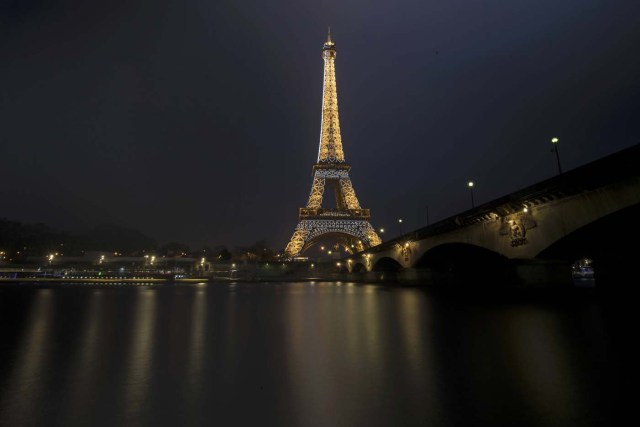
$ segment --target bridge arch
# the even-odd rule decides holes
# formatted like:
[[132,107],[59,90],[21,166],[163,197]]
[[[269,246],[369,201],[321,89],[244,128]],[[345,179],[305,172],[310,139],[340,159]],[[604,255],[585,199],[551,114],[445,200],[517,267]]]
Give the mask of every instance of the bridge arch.
[[640,241],[640,229],[635,225],[640,215],[640,203],[607,215],[596,220],[567,234],[554,242],[536,255],[536,259],[561,261],[571,263],[583,258],[592,259],[598,284],[608,283],[612,286],[623,286],[631,276],[629,272],[638,261],[638,250],[631,249],[636,247]]
[[613,256],[627,259],[627,254],[637,254],[637,251],[628,250],[629,244],[635,245],[640,237],[640,230],[635,224],[640,214],[640,203],[612,213],[574,230],[550,244],[535,256],[539,259],[555,259],[570,260],[577,257],[596,254],[603,256]]
[[364,273],[366,272],[366,268],[364,264],[359,262],[356,263],[351,266],[351,272],[354,273]]
[[403,270],[403,266],[395,259],[391,257],[381,257],[376,260],[372,265],[371,270],[376,278],[376,280],[393,282],[397,281],[399,275],[401,270]]
[[399,272],[403,268],[401,264],[396,260],[390,257],[382,257],[375,262],[372,268],[373,271],[380,272],[388,272],[395,273]]
[[458,284],[472,285],[484,283],[504,284],[508,279],[509,261],[507,257],[484,247],[466,243],[443,243],[427,250],[414,264],[413,268],[429,270],[440,281]]

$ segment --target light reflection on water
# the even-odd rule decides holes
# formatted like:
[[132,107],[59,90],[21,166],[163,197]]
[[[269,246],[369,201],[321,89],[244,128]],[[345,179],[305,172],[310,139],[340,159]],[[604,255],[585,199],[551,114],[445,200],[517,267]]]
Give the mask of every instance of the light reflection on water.
[[144,408],[151,384],[151,375],[155,353],[152,348],[156,338],[155,334],[157,301],[156,292],[152,289],[143,289],[135,291],[134,315],[130,333],[127,337],[129,353],[126,360],[125,376],[120,385],[123,389],[117,394],[125,398],[121,403],[126,421],[134,422],[137,416]]
[[[25,309],[28,311],[23,335],[19,337],[15,343],[17,350],[13,367],[9,372],[4,372],[0,383],[7,393],[1,393],[2,399],[0,403],[0,422],[5,417],[1,414],[15,413],[15,425],[23,425],[32,411],[33,402],[44,400],[46,371],[45,360],[51,352],[54,339],[53,332],[54,296],[54,291],[47,289],[37,291]],[[3,326],[7,325],[3,320]]]
[[103,300],[103,291],[97,288],[87,298],[87,305],[83,309],[82,319],[78,326],[79,332],[79,341],[70,353],[71,361],[69,371],[69,392],[70,398],[67,402],[66,413],[72,414],[77,407],[88,407],[92,405],[95,383],[94,379],[100,364],[100,351],[101,331],[104,327],[106,305]]
[[149,286],[7,286],[0,288],[0,319],[3,336],[0,357],[0,425],[200,425],[212,423],[293,426],[371,425],[375,426],[404,425],[597,425],[608,417],[608,395],[616,379],[597,300],[583,298],[544,304],[537,302],[491,302],[466,298],[436,297],[421,289],[320,283]]

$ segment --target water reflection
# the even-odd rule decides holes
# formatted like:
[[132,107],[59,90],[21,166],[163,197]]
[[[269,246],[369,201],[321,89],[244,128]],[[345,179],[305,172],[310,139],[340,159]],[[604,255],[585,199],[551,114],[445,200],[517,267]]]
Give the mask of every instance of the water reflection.
[[[373,286],[342,287],[329,284],[319,284],[311,298],[288,298],[286,307],[290,329],[287,343],[289,388],[295,390],[292,414],[298,425],[356,425],[364,419],[376,425],[376,419],[390,421],[396,414],[425,421],[431,418],[438,398],[434,381],[432,348],[428,341],[430,312],[424,304],[424,293],[413,290],[391,294],[384,288]],[[340,304],[331,303],[339,298]]]
[[[68,401],[69,406],[66,413],[73,414],[77,407],[87,408],[93,406],[95,402],[95,391],[96,383],[95,379],[102,361],[99,360],[100,354],[101,332],[104,327],[105,316],[103,291],[96,288],[88,299],[81,322],[77,325],[80,330],[78,345],[72,349],[67,378],[71,397]],[[74,416],[65,423],[71,423],[79,420]]]
[[123,400],[121,404],[125,409],[125,420],[129,422],[135,422],[148,407],[147,401],[151,379],[150,374],[154,358],[153,348],[156,316],[156,291],[152,289],[143,289],[137,288],[134,297],[135,304],[133,310],[135,314],[128,341],[129,353],[126,363],[126,372],[122,392]]
[[44,381],[47,375],[47,361],[50,357],[52,344],[55,338],[52,333],[55,296],[53,291],[46,289],[38,289],[34,293],[23,334],[20,338],[16,355],[14,369],[10,371],[7,380],[3,378],[2,384],[0,408],[0,421],[4,418],[1,414],[9,414],[7,421],[13,425],[29,425],[34,424],[33,413],[33,402],[43,401],[47,398],[43,394],[46,388]]
[[194,379],[201,375],[203,371],[203,367],[205,347],[205,330],[207,317],[206,304],[206,287],[196,291],[192,304],[191,330],[189,348],[189,367],[190,371],[189,376]]
[[565,339],[562,324],[556,314],[528,309],[514,318],[510,325],[513,356],[517,359],[518,363],[513,365],[518,370],[514,373],[521,382],[522,386],[521,391],[522,399],[530,399],[537,402],[533,406],[543,410],[540,415],[550,423],[566,412],[570,417],[575,411],[572,404],[571,384],[575,382],[572,366],[567,363],[566,343],[561,342]]
[[363,425],[374,426],[403,425],[597,425],[606,419],[606,390],[610,390],[608,351],[599,310],[595,302],[510,303],[436,297],[417,289],[317,282],[284,284],[189,285],[103,288],[98,287],[2,288],[0,318],[5,338],[0,358],[0,421],[10,425],[47,425],[53,420],[64,425],[264,425],[291,426]]

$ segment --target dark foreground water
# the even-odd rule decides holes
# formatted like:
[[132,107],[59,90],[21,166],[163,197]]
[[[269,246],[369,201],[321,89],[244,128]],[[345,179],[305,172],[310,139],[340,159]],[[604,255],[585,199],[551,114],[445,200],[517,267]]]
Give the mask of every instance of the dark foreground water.
[[607,315],[596,295],[576,294],[557,298],[489,297],[437,296],[421,289],[328,283],[238,284],[123,286],[65,285],[0,285],[0,424],[10,426],[222,425],[279,426],[389,426],[422,425],[585,426],[610,424],[618,397],[617,351]]

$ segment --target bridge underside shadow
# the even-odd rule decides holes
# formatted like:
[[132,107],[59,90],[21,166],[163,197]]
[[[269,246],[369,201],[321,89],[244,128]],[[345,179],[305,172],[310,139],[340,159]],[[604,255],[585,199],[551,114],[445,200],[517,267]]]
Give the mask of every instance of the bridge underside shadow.
[[399,272],[403,269],[402,265],[395,260],[389,257],[383,257],[376,262],[373,266],[372,271],[376,273],[376,277],[380,280],[385,281],[393,281],[397,280]]
[[511,264],[507,258],[500,254],[478,246],[461,243],[448,243],[433,248],[424,253],[415,264],[414,268],[427,274],[432,283],[469,287],[480,286],[502,286],[510,284],[513,280]]
[[352,269],[352,272],[357,274],[361,274],[366,273],[366,269],[363,263],[356,263],[355,264]]
[[567,235],[537,255],[536,259],[561,261],[568,263],[572,263],[582,258],[588,258],[592,260],[598,286],[604,285],[615,287],[630,285],[629,281],[634,280],[637,275],[635,266],[640,260],[640,229],[636,224],[640,215],[640,205],[635,205],[609,215],[598,220]]

